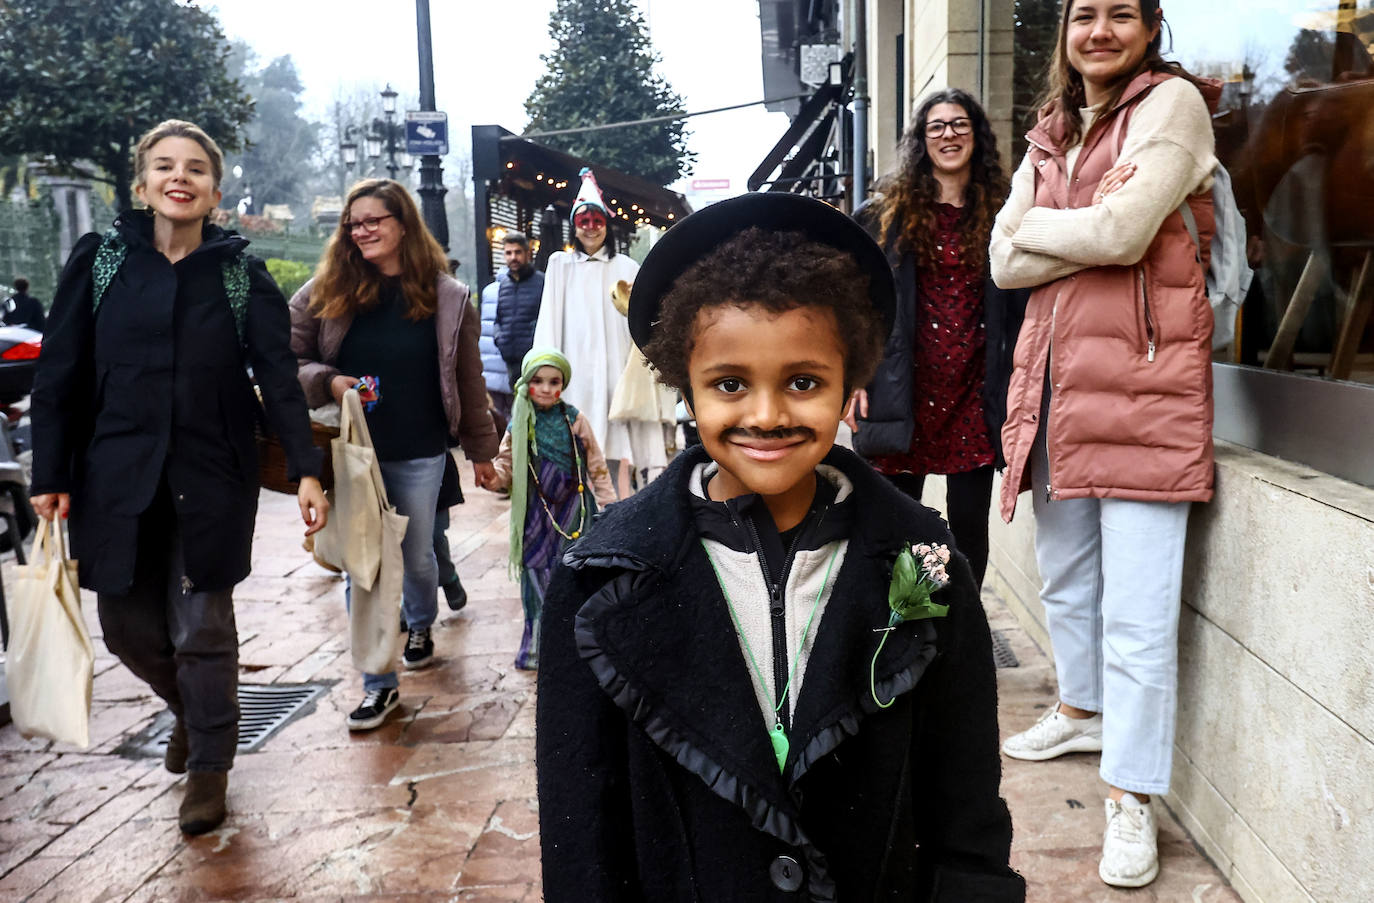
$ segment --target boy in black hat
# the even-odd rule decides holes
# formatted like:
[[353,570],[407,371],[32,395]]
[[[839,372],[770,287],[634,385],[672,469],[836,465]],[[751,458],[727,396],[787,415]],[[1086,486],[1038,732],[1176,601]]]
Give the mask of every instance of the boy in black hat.
[[892,274],[879,249],[858,225],[823,203],[791,195],[756,194],[715,204],[675,225],[651,251],[634,286],[629,315],[632,335],[666,382],[684,391],[703,439],[640,493],[615,505],[567,552],[545,599],[537,720],[537,751],[545,900],[596,901],[912,900],[968,903],[1022,901],[1025,884],[1008,866],[1011,820],[1000,795],[995,681],[988,627],[966,562],[951,549],[946,526],[832,441],[852,388],[864,385],[879,357],[893,309]]

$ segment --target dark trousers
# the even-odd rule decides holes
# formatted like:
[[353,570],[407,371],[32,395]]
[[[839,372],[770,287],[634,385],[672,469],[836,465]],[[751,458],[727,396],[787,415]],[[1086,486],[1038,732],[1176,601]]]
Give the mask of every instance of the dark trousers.
[[184,587],[185,575],[181,542],[174,520],[165,516],[141,519],[138,556],[133,587],[124,595],[98,594],[98,612],[106,646],[127,668],[151,687],[186,725],[189,751],[187,766],[190,771],[228,771],[232,766],[238,738],[239,709],[237,700],[238,644],[231,589],[202,592]]
[[[977,585],[981,589],[986,570],[989,552],[988,523],[994,467],[989,465],[967,472],[947,475],[946,499],[949,525],[958,549],[968,560]],[[919,502],[922,496],[925,475],[903,473],[886,476],[900,491]]]
[[433,544],[438,567],[438,585],[442,587],[448,584],[458,582],[459,576],[455,565],[451,557],[451,550],[446,531],[450,525],[450,513],[448,508],[441,508],[436,512],[433,533]]

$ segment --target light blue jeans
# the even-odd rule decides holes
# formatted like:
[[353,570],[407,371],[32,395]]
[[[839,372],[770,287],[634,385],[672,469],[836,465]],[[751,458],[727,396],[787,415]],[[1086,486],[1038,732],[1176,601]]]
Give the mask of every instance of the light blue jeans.
[[1032,491],[1036,528],[1036,557],[1043,583],[1041,594],[1053,650],[1061,700],[1070,706],[1103,714],[1103,748],[1099,775],[1110,785],[1145,795],[1167,793],[1171,774],[1177,693],[1177,644],[1183,560],[1189,504],[1089,498],[1053,501],[1046,500],[1047,469],[1043,431],[1032,450]]
[[[404,571],[401,613],[410,629],[429,628],[437,618],[438,568],[433,545],[434,521],[444,469],[444,454],[429,458],[379,462],[383,481],[390,502],[399,513],[409,518],[402,544]],[[363,674],[364,692],[399,686],[395,670],[382,674]]]

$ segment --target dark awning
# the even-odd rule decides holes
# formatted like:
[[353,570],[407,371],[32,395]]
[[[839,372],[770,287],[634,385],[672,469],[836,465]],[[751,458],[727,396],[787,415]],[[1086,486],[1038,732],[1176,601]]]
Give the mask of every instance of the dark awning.
[[638,177],[564,152],[521,137],[497,125],[473,126],[473,160],[479,281],[484,284],[493,278],[495,260],[499,260],[501,248],[487,233],[494,226],[520,229],[535,235],[544,210],[552,205],[559,220],[566,222],[581,184],[579,173],[583,167],[591,167],[613,216],[611,230],[623,243],[640,224],[665,229],[692,211],[684,196]]

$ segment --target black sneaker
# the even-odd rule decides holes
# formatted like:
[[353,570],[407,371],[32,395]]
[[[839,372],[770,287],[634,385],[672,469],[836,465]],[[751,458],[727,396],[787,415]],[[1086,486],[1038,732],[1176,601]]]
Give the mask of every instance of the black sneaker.
[[359,731],[370,730],[380,726],[391,712],[399,706],[399,690],[393,687],[367,691],[363,703],[348,715],[347,722],[350,731]]
[[407,640],[403,655],[403,663],[406,669],[413,670],[424,668],[432,662],[434,655],[434,645],[430,628],[408,630]]
[[461,610],[467,603],[467,592],[456,575],[451,582],[441,585],[449,608],[453,611]]

